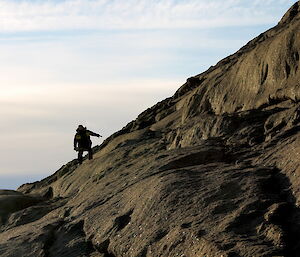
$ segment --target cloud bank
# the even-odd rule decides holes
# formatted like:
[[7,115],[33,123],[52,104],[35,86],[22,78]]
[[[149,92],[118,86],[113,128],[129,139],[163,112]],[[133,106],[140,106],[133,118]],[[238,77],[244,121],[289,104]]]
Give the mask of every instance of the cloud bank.
[[259,0],[250,1],[238,0],[184,0],[180,1],[176,0],[82,0],[49,1],[39,0],[34,1],[26,0],[2,0],[0,3],[0,32],[41,31],[74,30],[123,29],[143,29],[204,28],[234,26],[259,25],[272,23],[277,16],[281,11],[280,7],[285,4],[288,6],[297,1],[283,0],[267,0],[263,1]]

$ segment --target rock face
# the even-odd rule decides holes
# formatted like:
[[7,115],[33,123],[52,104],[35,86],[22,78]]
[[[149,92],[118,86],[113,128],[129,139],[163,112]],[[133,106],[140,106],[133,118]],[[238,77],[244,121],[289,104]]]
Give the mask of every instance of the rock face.
[[300,73],[299,69],[300,39],[300,9],[298,1],[284,16],[278,25],[254,39],[236,53],[226,58],[205,72],[189,79],[173,96],[148,109],[120,131],[112,135],[100,146],[95,147],[95,158],[78,166],[75,160],[68,163],[50,177],[38,182],[21,186],[17,192],[0,192],[0,257],[7,257],[76,257],[83,256],[128,257],[183,256],[187,257],[212,256],[235,257],[300,256],[300,148],[299,144],[300,108]]

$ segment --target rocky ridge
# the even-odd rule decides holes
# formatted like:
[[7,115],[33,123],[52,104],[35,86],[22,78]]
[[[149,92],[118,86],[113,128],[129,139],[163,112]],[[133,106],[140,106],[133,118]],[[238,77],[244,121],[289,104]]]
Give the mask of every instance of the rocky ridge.
[[234,54],[224,59],[203,73],[192,77],[171,97],[146,110],[121,130],[106,139],[103,144],[94,148],[95,156],[91,161],[86,160],[79,167],[74,159],[52,175],[38,182],[21,186],[17,191],[0,191],[0,257],[32,256],[57,257],[97,256],[102,257],[201,256],[245,257],[262,256],[297,256],[300,251],[300,170],[299,166],[300,84],[299,58],[300,50],[300,2],[296,2],[287,12],[277,26],[258,36]]

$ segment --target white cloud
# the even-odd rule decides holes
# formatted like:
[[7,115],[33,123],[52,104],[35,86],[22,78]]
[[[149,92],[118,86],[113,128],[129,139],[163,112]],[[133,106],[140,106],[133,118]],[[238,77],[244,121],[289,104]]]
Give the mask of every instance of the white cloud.
[[256,24],[269,24],[282,15],[282,7],[286,8],[296,1],[287,0],[251,1],[246,2],[241,0],[184,0],[180,1],[174,0],[160,0],[156,1],[152,0],[90,0],[38,1],[20,0],[22,1],[2,0],[0,3],[0,32],[32,31],[66,30],[79,29],[143,29],[166,28],[189,28],[193,27],[198,28],[251,25]]
[[[130,84],[130,80],[144,79],[179,79],[184,80],[188,77],[200,72],[216,62],[220,58],[218,51],[231,53],[243,45],[240,38],[218,38],[205,32],[184,31],[167,30],[169,31],[138,31],[111,33],[86,33],[89,35],[74,35],[70,37],[59,36],[55,39],[33,40],[25,38],[21,41],[12,39],[0,40],[0,68],[1,72],[0,81],[0,87],[3,97],[16,91],[20,96],[23,91],[29,92],[33,85],[40,89],[44,88],[45,84],[65,87],[76,84],[113,84],[121,83],[125,86]],[[204,52],[214,58],[212,62],[200,54]],[[198,64],[192,64],[193,60]],[[226,57],[223,53],[221,57]]]

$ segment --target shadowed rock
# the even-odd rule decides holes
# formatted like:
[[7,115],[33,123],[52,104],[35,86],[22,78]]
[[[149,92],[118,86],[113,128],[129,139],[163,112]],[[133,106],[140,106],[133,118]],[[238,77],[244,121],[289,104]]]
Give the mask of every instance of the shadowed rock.
[[9,215],[17,211],[27,208],[36,204],[42,201],[42,200],[43,199],[24,195],[22,193],[11,190],[0,190],[0,225],[4,225]]

